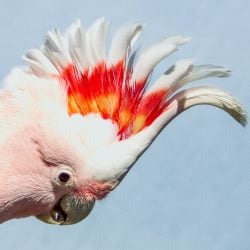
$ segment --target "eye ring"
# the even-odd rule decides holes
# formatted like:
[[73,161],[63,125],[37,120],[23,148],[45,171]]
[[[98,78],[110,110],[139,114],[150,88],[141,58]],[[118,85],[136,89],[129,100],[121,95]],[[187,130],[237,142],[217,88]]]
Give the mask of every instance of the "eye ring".
[[73,187],[74,183],[74,174],[73,169],[67,166],[61,166],[60,168],[56,170],[55,177],[55,179],[54,180],[56,185],[68,187]]

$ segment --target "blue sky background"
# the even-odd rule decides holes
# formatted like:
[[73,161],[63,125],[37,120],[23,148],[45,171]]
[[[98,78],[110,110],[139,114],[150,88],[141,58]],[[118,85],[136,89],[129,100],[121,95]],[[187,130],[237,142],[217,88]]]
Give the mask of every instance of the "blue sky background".
[[[249,126],[244,129],[235,122],[225,113],[213,107],[202,106],[191,109],[181,115],[169,125],[137,163],[117,189],[105,200],[97,203],[93,213],[84,221],[78,225],[61,227],[46,225],[33,218],[9,221],[0,226],[1,249],[36,250],[45,249],[49,250],[84,249],[91,250],[164,249],[177,250],[190,249],[217,250],[230,249],[245,250],[250,249],[250,138]],[[13,66],[22,64],[21,55],[29,49],[40,45],[47,30],[55,27],[64,29],[77,18],[81,19],[83,24],[88,26],[98,17],[103,16],[112,21],[111,33],[121,24],[128,21],[138,21],[146,24],[142,35],[138,42],[146,46],[166,36],[180,34],[191,36],[194,40],[189,44],[184,46],[167,60],[161,63],[153,75],[153,80],[180,58],[194,58],[197,63],[212,63],[232,68],[232,76],[227,79],[209,79],[201,82],[215,84],[231,91],[245,106],[250,113],[250,80],[249,76],[250,66],[250,4],[249,0],[231,1],[160,0],[148,1],[144,0],[101,1],[93,0],[89,1],[77,0],[66,1],[0,0],[0,76],[2,80]]]

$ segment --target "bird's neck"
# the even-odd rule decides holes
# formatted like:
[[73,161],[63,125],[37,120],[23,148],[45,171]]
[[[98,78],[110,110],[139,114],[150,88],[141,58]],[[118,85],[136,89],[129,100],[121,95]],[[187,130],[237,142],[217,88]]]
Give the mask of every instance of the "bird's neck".
[[10,136],[10,139],[4,141],[4,143],[0,143],[0,171],[1,175],[0,188],[0,223],[13,218],[25,217],[38,214],[51,208],[47,205],[52,203],[52,207],[54,203],[50,201],[55,198],[49,196],[51,190],[46,190],[45,187],[48,189],[50,186],[47,179],[42,177],[38,162],[30,159],[35,159],[35,151],[30,144],[30,140],[18,134],[14,136]]
[[[1,223],[10,219],[30,216],[35,215],[42,213],[39,211],[45,211],[48,209],[47,204],[43,204],[38,200],[42,197],[37,197],[33,195],[35,190],[28,185],[29,181],[21,176],[9,177],[10,176],[5,176],[3,180],[0,184],[0,223]],[[38,206],[34,206],[34,204],[39,204]],[[26,184],[24,182],[25,180]]]

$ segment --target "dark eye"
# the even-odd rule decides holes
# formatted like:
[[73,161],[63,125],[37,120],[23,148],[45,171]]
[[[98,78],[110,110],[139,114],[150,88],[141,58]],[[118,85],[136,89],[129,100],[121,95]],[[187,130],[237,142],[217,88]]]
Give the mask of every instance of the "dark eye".
[[58,177],[59,180],[61,181],[59,182],[66,183],[70,180],[70,174],[67,172],[61,172]]

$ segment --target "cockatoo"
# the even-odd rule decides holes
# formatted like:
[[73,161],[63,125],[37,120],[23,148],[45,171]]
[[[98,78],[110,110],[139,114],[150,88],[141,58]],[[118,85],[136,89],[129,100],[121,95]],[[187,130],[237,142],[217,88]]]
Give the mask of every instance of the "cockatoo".
[[183,111],[195,105],[206,104],[218,107],[225,111],[242,125],[246,125],[247,120],[245,111],[236,99],[224,91],[214,87],[202,86],[183,88],[188,83],[207,77],[228,77],[231,71],[223,67],[212,65],[194,65],[192,60],[181,60],[171,67],[153,84],[149,84],[149,79],[154,68],[159,62],[174,52],[182,45],[190,41],[189,37],[175,36],[166,38],[148,48],[138,55],[138,51],[131,49],[142,29],[142,25],[135,23],[126,24],[117,30],[112,39],[109,52],[105,53],[105,43],[110,22],[101,17],[90,28],[84,29],[78,19],[63,33],[57,30],[50,31],[41,47],[28,51],[25,56],[28,66],[14,68],[6,78],[0,96],[0,173],[1,177],[0,190],[0,223],[15,218],[34,216],[47,223],[64,225],[77,223],[86,217],[92,210],[96,201],[104,198],[118,185],[138,159],[170,121]]

